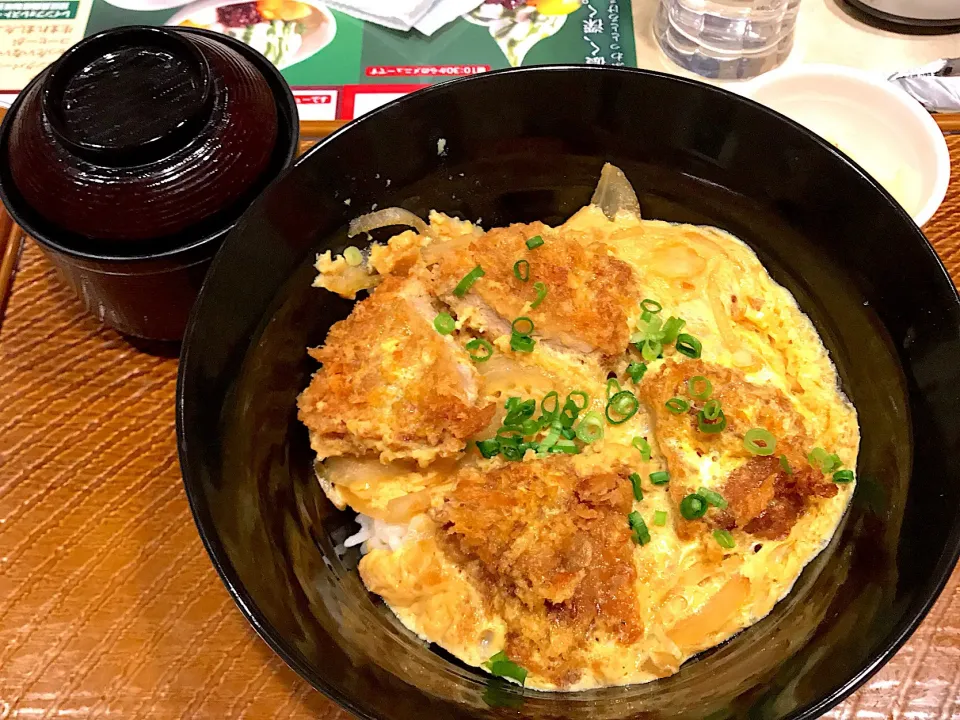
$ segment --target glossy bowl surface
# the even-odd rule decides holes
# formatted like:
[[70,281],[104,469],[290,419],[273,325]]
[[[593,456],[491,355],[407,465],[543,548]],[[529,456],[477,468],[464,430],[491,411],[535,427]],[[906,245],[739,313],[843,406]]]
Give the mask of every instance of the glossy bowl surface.
[[[178,439],[185,486],[201,536],[222,579],[256,630],[304,678],[360,717],[405,720],[424,718],[812,718],[829,709],[879,668],[915,629],[948,579],[960,547],[960,363],[960,305],[955,289],[934,252],[908,215],[873,180],[821,138],[762,106],[717,88],[652,72],[582,67],[554,67],[498,72],[438,85],[376,110],[319,144],[254,204],[225,242],[200,295],[182,352],[178,390]],[[339,512],[325,499],[314,477],[307,433],[296,420],[295,399],[315,369],[304,348],[322,343],[331,324],[347,315],[353,304],[311,287],[316,252],[346,247],[345,223],[374,206],[401,205],[424,216],[432,207],[492,226],[538,219],[557,224],[589,200],[604,160],[621,166],[635,185],[646,217],[720,225],[754,247],[773,277],[789,289],[818,328],[860,413],[862,444],[856,495],[834,539],[769,617],[657,683],[572,694],[548,694],[511,689],[427,646],[401,627],[382,603],[365,591],[356,571],[358,551],[336,549],[356,528],[351,513]]]
[[[235,52],[262,75],[270,93],[276,118],[276,139],[263,172],[229,210],[212,216],[173,237],[126,244],[89,240],[51,226],[24,201],[13,181],[8,164],[0,163],[0,197],[15,221],[34,239],[57,269],[63,281],[75,291],[89,313],[127,336],[162,341],[177,341],[181,339],[194,301],[201,287],[206,270],[224,237],[253,198],[292,164],[298,149],[299,128],[296,104],[289,87],[275,67],[261,55],[238,40],[203,30],[181,29],[176,32],[207,42],[218,42]],[[0,158],[7,153],[10,126],[6,121],[0,130]],[[22,93],[8,113],[12,113],[22,98]]]
[[89,243],[116,243],[119,251],[140,252],[137,242],[182,235],[201,223],[209,225],[236,208],[263,175],[278,140],[278,117],[270,85],[254,63],[218,38],[163,28],[131,27],[105,31],[75,45],[25,89],[10,112],[12,117],[3,156],[18,196],[42,225],[74,236],[68,241],[77,250]]

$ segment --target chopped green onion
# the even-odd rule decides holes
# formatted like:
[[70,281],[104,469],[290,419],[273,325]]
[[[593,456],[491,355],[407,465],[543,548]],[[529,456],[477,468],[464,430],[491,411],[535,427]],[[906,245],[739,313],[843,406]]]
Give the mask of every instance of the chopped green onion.
[[688,520],[694,520],[703,517],[707,510],[708,506],[707,501],[701,496],[695,493],[685,496],[679,506],[680,512],[683,517]]
[[655,314],[661,312],[663,308],[660,303],[652,299],[647,298],[641,301],[640,305],[643,310],[650,313]]
[[697,492],[697,494],[704,498],[709,505],[722,509],[726,508],[728,505],[727,501],[718,492],[702,487]]
[[612,424],[618,425],[623,423],[635,415],[639,408],[639,402],[635,395],[629,391],[623,390],[613,395],[609,400],[606,406],[605,413],[607,420]]
[[703,414],[706,419],[712,421],[718,419],[722,413],[721,403],[716,399],[712,399],[705,403],[702,409]]
[[647,371],[647,365],[644,363],[632,362],[626,367],[626,372],[631,379],[631,381],[635,384],[639,383]]
[[511,412],[518,413],[523,413],[524,419],[532,417],[536,410],[537,404],[535,399],[530,398],[519,402],[514,403]]
[[579,450],[575,444],[571,439],[562,438],[555,443],[550,449],[550,452],[558,453],[575,454],[579,453]]
[[647,440],[641,436],[637,436],[632,439],[631,443],[640,453],[642,458],[645,462],[649,462],[651,458],[651,447]]
[[455,321],[449,313],[441,312],[437,314],[434,320],[434,326],[437,332],[443,335],[450,335],[455,329]]
[[462,278],[455,288],[453,292],[454,295],[459,298],[463,298],[475,282],[481,277],[486,275],[480,265],[478,265],[474,268]]
[[522,316],[517,318],[512,322],[511,327],[512,332],[519,335],[528,336],[532,334],[535,326],[531,319],[525,316]]
[[692,398],[700,400],[707,400],[711,395],[713,390],[712,383],[705,376],[699,375],[689,379],[687,385],[689,394]]
[[520,443],[523,438],[516,429],[500,427],[497,432],[496,438],[500,441],[501,445],[510,444],[516,445]]
[[646,361],[651,362],[659,358],[662,354],[663,347],[661,342],[653,340],[646,340],[643,344],[641,351],[641,355]]
[[507,678],[515,680],[523,685],[527,676],[527,670],[515,663],[509,660],[505,652],[501,650],[482,665],[494,676]]
[[616,394],[622,390],[618,380],[615,378],[608,378],[606,386],[606,399],[609,400],[612,396]]
[[702,409],[697,415],[698,429],[705,434],[716,434],[722,432],[726,427],[726,419],[721,409],[717,418],[713,419],[706,417]]
[[821,448],[815,447],[808,456],[808,460],[812,466],[819,468],[823,473],[827,474],[842,467],[842,463],[836,454],[829,454]]
[[568,440],[572,440],[576,438],[576,434],[575,430],[571,427],[564,427],[561,432],[562,437]]
[[772,433],[763,428],[752,428],[745,433],[743,441],[744,446],[747,450],[756,455],[767,456],[774,454],[776,446],[776,440]]
[[[543,400],[540,401],[540,410],[546,418],[554,419],[560,412],[560,394],[556,390],[552,390],[543,396]],[[548,411],[547,407],[547,400],[553,400],[553,405]]]
[[[559,396],[557,391],[550,391],[545,395],[541,401],[541,411],[544,416],[551,417],[556,416],[559,410]],[[553,400],[552,409],[547,409],[547,400]]]
[[[579,390],[575,390],[568,393],[566,400],[569,402],[573,402],[579,412],[585,409],[589,403],[589,395],[583,391]],[[578,397],[582,399],[582,404],[577,404],[574,398]]]
[[562,426],[558,420],[554,420],[551,425],[549,432],[539,444],[539,450],[542,452],[548,451],[560,438],[562,433]]
[[494,438],[478,441],[476,444],[482,456],[489,459],[500,453],[500,444],[498,440]]
[[668,483],[670,479],[669,471],[657,471],[652,473],[651,473],[649,477],[651,484],[656,485],[663,485]]
[[788,474],[792,474],[793,472],[791,468],[788,460],[785,455],[781,454],[779,459],[780,465],[784,472]]
[[643,501],[643,495],[641,485],[641,476],[637,473],[631,473],[629,476],[632,486],[634,496],[636,501]]
[[530,250],[534,249],[543,245],[544,243],[542,236],[538,235],[526,240],[526,245]]
[[667,513],[661,510],[657,510],[654,514],[654,525],[662,527],[666,525],[667,519]]
[[535,309],[540,305],[547,295],[548,292],[547,287],[544,283],[539,281],[534,283],[533,288],[537,292],[537,296],[530,306],[531,309]]
[[661,342],[667,345],[674,343],[685,325],[686,321],[682,319],[671,316],[663,325],[662,331],[663,335]]
[[645,311],[641,316],[641,321],[645,327],[638,326],[638,333],[635,334],[639,340],[660,340],[662,336],[661,327],[663,323],[663,319]]
[[509,400],[508,412],[503,421],[503,425],[508,426],[517,425],[531,418],[536,411],[536,401],[533,399],[529,399],[522,402],[512,403]]
[[633,533],[633,539],[635,543],[642,546],[650,542],[651,538],[649,531],[641,515],[636,511],[632,511],[628,516],[628,523]]
[[517,446],[509,445],[501,447],[501,451],[503,455],[507,460],[518,461],[522,459],[525,453],[525,448],[518,444]]
[[713,532],[713,536],[720,546],[726,549],[733,549],[736,544],[734,539],[731,533],[724,529],[715,529]]
[[669,412],[676,415],[686,412],[689,408],[689,403],[677,396],[666,401],[665,405]]
[[585,415],[578,425],[576,432],[576,436],[585,443],[591,443],[604,437],[604,430],[602,417],[595,411],[591,411]]
[[[465,346],[471,359],[476,362],[485,362],[489,360],[493,353],[493,346],[487,340],[480,338],[476,338],[467,342]],[[474,352],[481,349],[485,352],[481,354],[474,354]]]
[[522,335],[514,333],[511,337],[510,344],[511,349],[518,352],[524,352],[529,353],[533,351],[536,341],[532,338],[526,335]]
[[852,482],[855,478],[854,472],[850,470],[837,470],[833,475],[833,481],[836,483],[847,483]]
[[560,414],[559,419],[562,427],[567,428],[572,427],[578,416],[579,412],[579,408],[575,402],[568,398],[563,407]]
[[522,422],[519,427],[524,436],[532,436],[539,432],[541,428],[540,422],[531,418]]
[[700,359],[702,352],[702,344],[698,339],[691,335],[684,333],[680,333],[677,337],[675,348],[678,352],[692,359]]
[[343,257],[348,266],[355,267],[359,266],[363,261],[363,257],[361,252],[357,247],[349,246],[343,252]]
[[526,283],[529,279],[530,269],[530,265],[528,261],[524,259],[521,259],[516,262],[513,267],[513,272],[516,278]]

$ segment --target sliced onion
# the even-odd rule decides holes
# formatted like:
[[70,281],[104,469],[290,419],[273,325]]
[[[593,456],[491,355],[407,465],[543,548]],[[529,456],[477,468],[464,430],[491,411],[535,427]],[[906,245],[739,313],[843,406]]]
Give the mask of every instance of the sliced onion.
[[421,252],[424,262],[428,265],[432,265],[438,262],[443,258],[447,256],[453,256],[468,249],[475,236],[467,234],[444,240],[437,240],[424,247]]
[[384,464],[377,458],[332,457],[324,461],[325,478],[335,485],[348,487],[361,483],[375,483],[396,478],[409,473],[408,469],[397,463]]
[[708,274],[707,289],[707,294],[709,305],[723,342],[730,352],[735,352],[740,349],[740,343],[732,328],[731,323],[720,297],[720,292],[716,277],[717,269],[715,268]]
[[634,189],[625,175],[620,169],[607,162],[602,169],[599,182],[591,200],[591,204],[599,207],[609,219],[613,220],[619,211],[629,212],[639,218],[641,214],[638,200]]
[[431,496],[429,490],[426,489],[407,494],[390,500],[387,505],[384,519],[390,523],[400,523],[409,521],[412,517],[429,509],[431,505]]
[[671,243],[662,245],[652,252],[649,259],[650,268],[652,272],[663,277],[674,279],[689,279],[697,277],[703,273],[707,266],[707,262],[694,248],[682,243]]
[[376,211],[353,219],[349,224],[348,237],[351,237],[380,228],[400,225],[415,227],[420,234],[425,234],[427,230],[427,225],[422,219],[411,212],[402,208],[392,207]]

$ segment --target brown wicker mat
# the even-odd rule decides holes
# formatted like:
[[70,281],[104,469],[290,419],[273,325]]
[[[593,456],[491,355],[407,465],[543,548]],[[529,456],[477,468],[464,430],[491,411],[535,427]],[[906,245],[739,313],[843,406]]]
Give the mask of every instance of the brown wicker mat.
[[[102,717],[141,718],[292,718],[348,716],[295,676],[251,630],[217,578],[191,520],[181,484],[175,449],[174,404],[176,361],[143,354],[84,314],[71,293],[62,287],[32,242],[27,242],[0,335],[0,718]],[[956,572],[948,589],[910,642],[867,686],[830,714],[836,717],[943,719],[960,716],[960,576]],[[948,138],[954,161],[954,181],[944,205],[925,230],[956,280],[960,280],[960,136]]]

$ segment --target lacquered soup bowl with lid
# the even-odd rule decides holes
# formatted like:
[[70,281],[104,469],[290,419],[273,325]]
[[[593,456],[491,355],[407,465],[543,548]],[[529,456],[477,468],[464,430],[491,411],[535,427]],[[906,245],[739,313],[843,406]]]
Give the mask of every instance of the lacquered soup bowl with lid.
[[209,262],[224,237],[251,201],[294,160],[298,140],[298,121],[292,93],[273,65],[242,42],[207,30],[134,27],[106,31],[80,42],[36,78],[18,97],[0,128],[0,196],[14,219],[39,245],[92,314],[126,335],[157,340],[179,340]]

